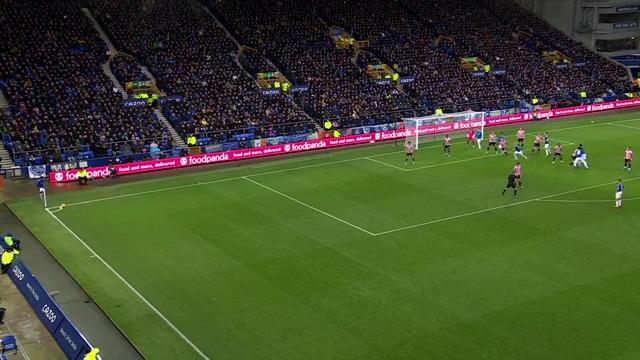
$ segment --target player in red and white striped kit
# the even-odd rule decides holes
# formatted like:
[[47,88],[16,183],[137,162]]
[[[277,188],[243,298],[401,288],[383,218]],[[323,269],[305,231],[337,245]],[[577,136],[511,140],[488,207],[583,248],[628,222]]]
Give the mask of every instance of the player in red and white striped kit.
[[555,164],[556,158],[557,157],[559,157],[560,160],[563,164],[562,149],[562,145],[559,143],[557,143],[554,148],[554,155],[552,160],[552,164]]
[[513,175],[515,175],[516,179],[518,182],[518,188],[522,188],[522,182],[521,178],[522,172],[522,165],[519,163],[521,162],[517,162],[514,167],[513,170]]
[[407,142],[405,146],[406,153],[405,164],[406,166],[407,164],[410,156],[413,162],[413,165],[415,165],[414,150],[414,148],[411,142]]
[[518,129],[516,134],[517,142],[523,146],[524,146],[524,142],[526,134],[525,130],[522,127]]
[[450,135],[446,134],[443,140],[444,152],[444,154],[448,156],[449,158],[451,155],[451,147],[452,139],[448,136]]
[[541,134],[537,134],[535,137],[533,147],[533,149],[531,150],[531,154],[532,153],[537,150],[538,155],[540,152],[542,139],[543,139]]
[[625,169],[628,171],[632,170],[631,169],[631,165],[633,158],[633,152],[631,146],[627,146],[625,153],[624,165],[623,169]]
[[499,142],[499,148],[503,155],[504,153],[505,157],[508,153],[508,142],[505,136]]
[[491,147],[493,147],[495,152],[497,153],[498,149],[497,144],[497,136],[494,131],[489,134],[489,144],[487,148],[486,153],[488,154]]

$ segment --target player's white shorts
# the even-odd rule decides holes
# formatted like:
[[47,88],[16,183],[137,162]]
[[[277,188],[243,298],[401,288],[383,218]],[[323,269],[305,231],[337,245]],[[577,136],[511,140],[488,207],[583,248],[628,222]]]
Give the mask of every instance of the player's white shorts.
[[575,159],[574,162],[573,166],[576,167],[580,165],[584,165],[585,167],[589,166],[587,164],[586,158],[584,157],[579,157]]
[[524,156],[523,151],[514,151],[514,155],[517,155]]
[[623,195],[622,191],[619,191],[615,193],[615,199],[618,200],[622,199],[622,193]]
[[545,142],[544,147],[545,149],[549,149],[550,148],[550,144],[546,143]]
[[45,193],[46,192],[45,188],[41,188],[43,187],[39,188],[39,193]]

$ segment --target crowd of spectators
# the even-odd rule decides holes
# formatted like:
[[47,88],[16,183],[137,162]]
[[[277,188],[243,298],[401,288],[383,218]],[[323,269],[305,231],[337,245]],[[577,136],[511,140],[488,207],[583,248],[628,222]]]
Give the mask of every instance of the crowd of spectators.
[[116,76],[121,85],[125,86],[127,82],[143,81],[150,80],[142,70],[140,65],[134,57],[123,53],[117,53],[111,57],[109,62],[112,73]]
[[76,4],[65,1],[13,1],[1,0],[0,7],[0,85],[10,105],[1,121],[4,132],[4,142],[17,164],[62,161],[83,151],[87,154],[117,153],[144,151],[144,142],[155,140],[159,142],[166,138],[167,131],[151,112],[144,109],[123,108],[121,95],[113,90],[113,85],[100,67],[106,60],[106,46]]
[[209,5],[230,27],[232,32],[242,41],[264,53],[286,69],[285,73],[294,84],[310,85],[310,93],[296,95],[297,102],[312,116],[317,119],[340,117],[345,117],[342,125],[359,123],[369,114],[414,107],[418,105],[407,93],[391,85],[376,85],[366,73],[366,67],[359,66],[355,60],[353,50],[336,48],[335,40],[329,35],[329,27],[319,20],[317,14],[313,9],[313,1],[279,0],[268,0],[256,2],[247,0],[238,1],[210,1]]
[[[437,0],[426,3],[418,0],[399,0],[404,7],[412,9],[419,20],[433,29],[434,36],[445,36],[452,39],[447,45],[450,54],[456,57],[478,56],[495,69],[502,69],[506,71],[501,84],[505,89],[501,96],[511,97],[517,95],[527,99],[548,94],[575,94],[585,90],[591,97],[611,93],[622,93],[630,89],[631,83],[624,68],[596,54],[515,3],[496,0],[480,0],[471,2],[462,0]],[[555,64],[542,56],[543,51],[558,51],[567,56],[571,62],[567,64]],[[510,90],[506,90],[510,84]]]
[[[156,79],[158,87],[169,95],[180,95],[185,101],[167,103],[163,108],[165,115],[182,135],[207,133],[229,134],[236,129],[258,128],[273,124],[285,124],[310,121],[309,117],[289,97],[280,95],[264,96],[253,78],[241,66],[236,58],[239,49],[201,4],[194,1],[177,2],[170,0],[145,1],[141,0],[94,0],[89,3],[96,17],[118,49],[132,55],[149,68]],[[255,51],[249,58],[253,64],[265,64],[266,60],[260,59]],[[285,128],[290,131],[298,131],[299,127]],[[314,128],[305,127],[306,132]]]
[[268,61],[266,57],[255,49],[245,47],[243,51],[239,52],[239,60],[244,67],[255,79],[258,73],[271,72],[279,71],[272,63]]
[[[123,87],[129,81],[148,80],[140,66],[146,66],[156,79],[158,88],[170,97],[179,97],[181,101],[168,101],[161,106],[165,115],[182,136],[194,134],[224,143],[232,134],[245,133],[267,136],[310,132],[326,119],[335,119],[342,127],[394,120],[392,113],[428,114],[437,106],[449,111],[486,110],[515,107],[535,96],[556,106],[573,101],[582,90],[592,97],[624,93],[632,87],[625,69],[585,48],[513,2],[494,0],[467,1],[463,0],[384,0],[372,4],[364,0],[265,0],[261,1],[239,0],[82,0],[22,1],[0,0],[0,85],[11,106],[0,118],[6,144],[14,158],[32,163],[63,160],[82,151],[96,156],[147,151],[149,142],[159,143],[164,150],[172,146],[167,130],[147,107],[124,108],[122,98],[100,66],[109,60],[111,70]],[[308,91],[266,96],[256,82],[256,73],[280,70],[295,85],[308,85]],[[401,86],[376,82],[367,73],[367,65],[386,63],[403,76],[415,76],[415,81]],[[357,53],[352,47],[338,48],[330,33],[331,26],[341,26],[357,40],[368,40],[368,46]],[[80,8],[88,7],[119,51],[108,60],[105,45]],[[481,68],[474,72],[460,65],[460,58],[475,57],[489,66],[490,72]],[[558,51],[567,57],[567,62],[555,63],[541,55],[546,51]],[[242,46],[236,43],[212,16],[213,12]]]
[[[534,96],[557,102],[566,100],[569,93],[575,95],[584,90],[593,97],[612,92],[621,93],[630,87],[630,83],[623,68],[591,52],[514,3],[492,0],[470,2],[462,0],[439,0],[427,2],[416,0],[403,0],[376,3],[376,11],[362,11],[369,4],[363,0],[346,1],[327,0],[314,2],[319,15],[330,24],[345,27],[355,38],[369,41],[369,49],[404,74],[417,76],[411,89],[419,100],[421,106],[445,108],[450,111],[473,110],[490,110],[516,106],[519,99],[528,101]],[[558,50],[570,58],[571,64],[560,67],[543,58],[542,51]],[[475,57],[498,72],[484,72],[481,65],[475,73],[461,66],[460,58]]]

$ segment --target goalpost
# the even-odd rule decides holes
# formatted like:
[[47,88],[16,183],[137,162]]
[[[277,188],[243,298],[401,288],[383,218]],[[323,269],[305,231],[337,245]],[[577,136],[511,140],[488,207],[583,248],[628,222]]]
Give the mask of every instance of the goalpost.
[[420,145],[420,138],[428,135],[432,135],[444,133],[465,132],[471,129],[479,129],[484,136],[485,112],[466,111],[455,113],[419,117],[403,118],[404,126],[407,131],[406,141],[414,143],[414,148],[418,149]]

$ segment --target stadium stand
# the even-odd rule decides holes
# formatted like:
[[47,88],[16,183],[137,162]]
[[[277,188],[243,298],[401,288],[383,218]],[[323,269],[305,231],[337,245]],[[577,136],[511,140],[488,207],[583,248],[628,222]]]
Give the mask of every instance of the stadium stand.
[[117,53],[111,58],[109,63],[113,73],[121,84],[134,81],[144,81],[149,80],[145,73],[142,70],[140,65],[135,58],[129,55],[121,53]]
[[112,83],[101,70],[101,64],[106,61],[106,48],[75,3],[63,1],[8,1],[2,0],[0,6],[3,10],[0,20],[0,77],[3,83],[3,90],[10,104],[3,120],[5,146],[18,166],[26,164],[39,164],[64,161],[69,157],[84,158],[109,155],[143,153],[146,149],[145,145],[153,141],[167,147],[166,128],[147,110],[122,107],[122,97],[113,91]]
[[[465,1],[461,0],[389,0],[377,2],[374,12],[367,1],[221,0],[152,1],[136,0],[12,1],[0,0],[0,85],[10,105],[1,119],[5,146],[19,165],[63,161],[70,157],[90,158],[97,156],[145,154],[152,141],[168,151],[172,146],[168,128],[146,107],[125,108],[110,79],[100,69],[106,62],[120,84],[149,78],[141,68],[147,66],[158,89],[171,100],[161,102],[162,113],[183,138],[196,133],[199,145],[230,143],[269,136],[310,134],[328,118],[342,128],[396,121],[402,116],[431,114],[437,106],[446,111],[516,109],[529,104],[534,97],[553,107],[566,106],[589,100],[579,94],[584,91],[589,98],[623,96],[632,86],[625,68],[595,54],[514,3],[494,0]],[[82,13],[81,8],[88,7],[119,51],[108,58],[105,44]],[[273,83],[259,84],[261,73],[281,74],[284,83],[302,91],[271,92]],[[387,79],[390,75],[411,78],[407,83]]]
[[[210,8],[229,26],[231,31],[240,41],[261,51],[282,66],[288,77],[294,84],[306,84],[311,86],[311,93],[300,95],[297,99],[308,113],[316,119],[331,118],[342,118],[342,127],[369,121],[365,115],[417,107],[415,100],[401,90],[391,85],[377,85],[366,75],[366,69],[354,62],[354,52],[350,49],[338,49],[327,25],[321,22],[310,9],[311,2],[288,1],[229,1],[209,2]],[[376,63],[381,61],[373,58]]]
[[[236,62],[237,47],[200,4],[191,1],[181,2],[162,0],[151,3],[143,1],[97,1],[90,2],[95,16],[118,48],[134,56],[147,66],[157,80],[157,86],[169,95],[180,95],[185,101],[167,103],[162,107],[165,116],[183,136],[194,133],[199,135],[199,144],[208,144],[224,141],[238,135],[248,140],[264,132],[295,133],[313,131],[314,127],[307,115],[287,96],[263,96],[253,78]],[[249,60],[255,67],[267,63],[253,52]],[[235,129],[239,131],[227,132]]]
[[[625,92],[631,85],[624,68],[590,51],[515,3],[491,0],[483,0],[471,2],[460,0],[438,0],[427,3],[415,0],[400,0],[401,5],[413,10],[420,21],[433,29],[435,36],[449,37],[454,41],[446,41],[445,51],[456,57],[479,57],[496,69],[506,70],[503,84],[513,84],[518,95],[526,99],[534,95],[552,98],[556,96],[577,95],[582,89],[592,96]],[[544,51],[557,51],[566,56],[567,62],[557,59],[546,59],[542,55]],[[511,97],[516,94],[504,87],[500,97]]]

